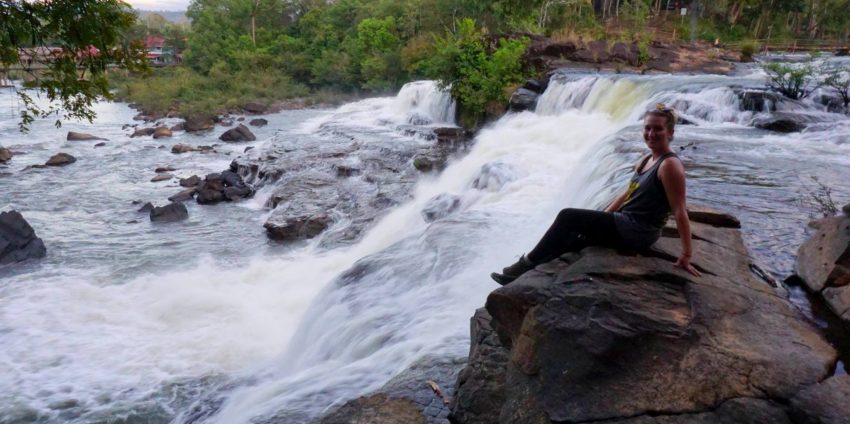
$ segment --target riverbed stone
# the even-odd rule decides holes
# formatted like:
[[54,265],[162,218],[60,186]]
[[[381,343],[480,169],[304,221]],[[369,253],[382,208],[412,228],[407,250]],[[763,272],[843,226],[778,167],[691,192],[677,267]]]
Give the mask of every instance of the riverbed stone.
[[24,261],[30,259],[36,259],[46,257],[46,248],[42,240],[36,234],[34,230],[24,218],[20,212],[14,210],[0,213],[0,265],[4,265]]
[[183,129],[187,132],[198,132],[212,130],[215,125],[213,118],[209,116],[195,116],[187,119],[183,124]]
[[0,147],[0,163],[4,163],[8,161],[13,157],[13,152],[8,149],[1,146]]
[[200,177],[196,175],[192,175],[191,177],[185,178],[180,179],[179,184],[182,187],[194,187],[200,185],[202,181]]
[[845,215],[824,218],[816,221],[812,225],[816,230],[815,234],[801,245],[797,253],[796,268],[796,274],[807,288],[816,296],[822,297],[829,308],[846,323],[850,323],[850,216]]
[[44,166],[65,166],[76,162],[76,158],[68,153],[61,152],[55,155],[48,159]]
[[784,133],[799,132],[806,128],[807,122],[801,117],[796,114],[777,112],[767,117],[759,117],[753,120],[753,126],[770,131]]
[[[252,119],[249,123],[249,125],[254,126],[260,127],[265,126],[268,124],[268,120],[263,118],[255,118],[257,119]],[[244,120],[244,118],[241,119]]]
[[461,204],[460,196],[448,193],[442,193],[428,200],[421,211],[422,216],[426,222],[432,222],[445,217],[453,213],[458,210]]
[[71,131],[68,131],[66,139],[69,141],[76,141],[97,140],[107,140],[91,134]]
[[175,222],[188,219],[188,211],[185,205],[179,202],[173,202],[165,206],[159,207],[154,207],[150,212],[150,220],[153,222]]
[[197,191],[197,187],[190,187],[179,192],[169,197],[168,200],[172,202],[180,202],[189,201],[193,199]]
[[260,114],[265,113],[268,109],[268,105],[258,102],[250,102],[245,104],[242,108],[246,113],[253,114]]
[[223,141],[230,142],[252,141],[256,141],[256,137],[250,130],[250,129],[243,124],[239,124],[236,128],[229,129],[218,138]]
[[198,151],[198,149],[186,144],[179,143],[172,146],[171,152],[175,154],[180,154],[190,152]]
[[150,181],[153,182],[158,182],[171,180],[174,176],[172,174],[166,173],[160,173],[152,178]]
[[130,136],[131,138],[147,136],[150,136],[154,134],[156,130],[155,128],[137,128]]
[[514,112],[529,111],[534,111],[539,95],[538,93],[525,88],[518,88],[511,96],[509,102],[509,110]]
[[845,424],[850,422],[850,375],[836,375],[822,382],[811,386],[801,391],[791,399],[792,416],[795,423],[806,424]]
[[171,131],[168,127],[162,126],[158,127],[156,127],[153,133],[153,138],[156,139],[162,138],[171,137],[173,136],[172,129]]
[[[713,414],[730,401],[747,401],[731,409],[779,417],[776,422],[789,422],[781,405],[805,388],[829,376],[838,353],[784,295],[751,270],[752,263],[738,229],[692,223],[705,238],[695,238],[693,264],[702,271],[703,277],[694,277],[671,264],[681,251],[681,243],[674,237],[663,237],[652,249],[637,256],[595,246],[545,264],[489,294],[486,305],[492,327],[509,355],[504,365],[505,384],[485,390],[467,391],[484,385],[459,385],[457,399],[500,399],[498,421],[486,420],[480,411],[467,406],[455,406],[453,417],[468,417],[456,422],[620,422],[673,423],[684,414]],[[491,357],[474,359],[471,354],[469,365],[474,370]]]

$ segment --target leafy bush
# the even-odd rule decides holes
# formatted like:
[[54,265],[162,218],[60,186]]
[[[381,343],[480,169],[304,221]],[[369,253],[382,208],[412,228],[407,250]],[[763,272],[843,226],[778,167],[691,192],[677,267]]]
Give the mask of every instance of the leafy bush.
[[767,74],[768,79],[767,84],[772,89],[791,99],[798,100],[806,97],[821,85],[818,80],[819,72],[810,59],[810,61],[799,64],[771,63],[763,64],[762,68]]
[[747,40],[741,43],[741,55],[740,60],[743,62],[753,62],[753,57],[759,46],[757,41],[753,40]]

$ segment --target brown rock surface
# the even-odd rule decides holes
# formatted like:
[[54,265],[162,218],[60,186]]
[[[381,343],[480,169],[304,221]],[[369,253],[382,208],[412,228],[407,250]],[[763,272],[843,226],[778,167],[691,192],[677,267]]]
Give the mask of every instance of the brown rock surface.
[[13,157],[13,153],[9,150],[1,146],[0,147],[0,163],[3,163],[8,161]]
[[172,130],[166,127],[162,126],[155,128],[155,129],[153,133],[153,138],[156,139],[167,137],[172,137]]
[[850,422],[850,376],[846,375],[832,377],[820,383],[804,389],[791,400],[793,410],[792,414],[795,423],[804,424],[845,424]]
[[[491,324],[509,357],[504,362],[505,384],[488,386],[483,383],[497,380],[498,348],[483,356],[471,354],[468,368],[461,373],[452,414],[460,424],[494,422],[488,407],[472,407],[473,403],[498,406],[499,423],[585,422],[674,423],[699,422],[789,422],[783,404],[801,390],[827,377],[836,361],[836,352],[791,303],[750,269],[751,263],[739,230],[692,222],[695,236],[693,264],[704,272],[699,279],[673,266],[670,259],[679,255],[680,243],[676,238],[664,237],[644,256],[623,256],[610,249],[589,248],[540,266],[514,282],[491,293],[485,307],[492,316]],[[463,377],[489,369],[478,380]],[[473,344],[486,348],[480,336],[473,335]],[[474,319],[486,319],[480,312]]]
[[840,215],[819,220],[814,223],[817,232],[799,248],[796,264],[796,272],[808,289],[822,296],[829,308],[846,322],[850,322],[850,216]]
[[106,140],[91,134],[69,131],[66,139],[69,141],[75,141],[96,140]]
[[69,154],[65,153],[59,153],[49,158],[45,165],[48,166],[64,166],[76,162],[76,158]]
[[408,424],[425,423],[424,419],[412,401],[404,399],[392,399],[381,393],[367,397],[357,398],[345,404],[334,412],[318,421],[322,424]]

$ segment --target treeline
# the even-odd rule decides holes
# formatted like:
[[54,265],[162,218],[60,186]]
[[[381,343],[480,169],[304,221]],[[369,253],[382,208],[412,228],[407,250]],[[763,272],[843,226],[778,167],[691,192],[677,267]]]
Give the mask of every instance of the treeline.
[[[179,104],[182,111],[210,109],[216,101],[226,108],[248,101],[280,99],[317,91],[383,93],[393,91],[409,80],[424,78],[437,79],[452,90],[471,120],[479,119],[490,104],[506,101],[505,89],[527,75],[520,62],[526,43],[521,34],[540,34],[555,37],[582,35],[584,39],[610,39],[646,42],[651,36],[728,41],[770,37],[823,37],[846,40],[850,31],[850,0],[394,0],[192,0],[187,13],[192,25],[188,29],[159,22],[160,31],[180,50],[185,42],[184,68],[166,71],[163,77],[144,86],[132,81],[122,83],[131,100],[144,104]],[[158,24],[148,18],[145,27],[149,30]],[[679,17],[681,7],[688,8],[688,17]]]

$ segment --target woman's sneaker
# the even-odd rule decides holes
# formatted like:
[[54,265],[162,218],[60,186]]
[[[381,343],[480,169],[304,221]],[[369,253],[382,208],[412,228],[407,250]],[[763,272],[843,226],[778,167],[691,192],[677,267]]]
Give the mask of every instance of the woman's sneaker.
[[526,272],[534,268],[536,264],[527,259],[525,255],[522,255],[517,262],[507,267],[503,268],[502,273],[497,273],[495,272],[490,275],[493,280],[502,285],[509,284]]

